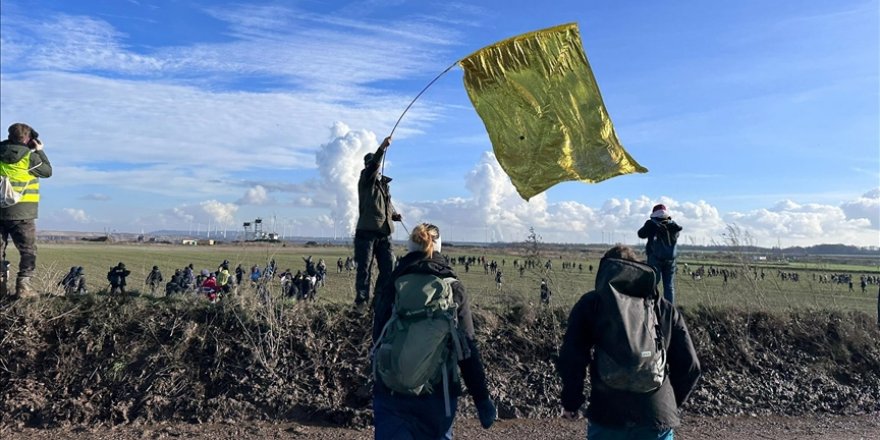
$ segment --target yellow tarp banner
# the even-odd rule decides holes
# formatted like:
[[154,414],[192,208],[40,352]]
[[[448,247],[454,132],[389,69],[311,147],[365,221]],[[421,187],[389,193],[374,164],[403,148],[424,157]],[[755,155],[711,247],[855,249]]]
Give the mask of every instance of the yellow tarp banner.
[[577,24],[572,23],[517,36],[486,47],[458,62],[464,71],[464,83],[471,101],[484,123],[498,160],[521,196],[527,200],[560,182],[572,180],[594,183],[619,175],[647,171],[626,152],[618,139],[583,49]]

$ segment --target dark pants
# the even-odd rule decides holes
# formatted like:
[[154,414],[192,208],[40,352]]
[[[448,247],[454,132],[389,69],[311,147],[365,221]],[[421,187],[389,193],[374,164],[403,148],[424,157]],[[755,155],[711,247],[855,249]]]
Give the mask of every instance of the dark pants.
[[6,251],[10,238],[19,252],[20,256],[18,278],[32,277],[36,266],[36,246],[35,241],[36,233],[35,220],[30,220],[4,220],[0,221],[0,236],[2,236],[2,243],[0,243],[2,259],[6,261]]
[[676,268],[676,264],[675,260],[660,260],[652,256],[648,256],[648,264],[654,268],[662,280],[663,288],[663,295],[666,300],[675,305],[674,279]]
[[445,403],[442,395],[411,396],[386,394],[381,392],[375,392],[373,401],[375,436],[375,440],[451,440],[453,436],[452,429],[458,399],[453,398],[451,404],[452,413],[450,417],[445,417]]
[[393,269],[393,262],[394,258],[391,245],[390,236],[361,231],[357,231],[354,240],[355,253],[354,257],[357,265],[356,282],[356,295],[355,304],[361,304],[367,302],[370,295],[372,268],[372,260],[375,259],[379,270],[376,286],[382,286],[390,276]]

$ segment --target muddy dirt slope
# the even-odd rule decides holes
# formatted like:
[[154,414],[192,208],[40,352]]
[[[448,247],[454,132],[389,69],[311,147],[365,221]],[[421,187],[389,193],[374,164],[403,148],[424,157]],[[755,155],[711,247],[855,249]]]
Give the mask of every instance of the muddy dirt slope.
[[[317,422],[340,427],[365,427],[371,422],[369,373],[366,362],[369,349],[369,318],[352,315],[341,305],[284,309],[249,308],[233,302],[215,305],[189,302],[171,303],[136,300],[121,303],[101,298],[84,298],[76,300],[55,299],[2,304],[0,311],[0,427],[57,427],[181,422],[226,423],[237,421]],[[815,311],[792,312],[783,315],[729,310],[698,309],[684,312],[704,368],[704,377],[685,410],[689,416],[740,416],[751,417],[822,415],[856,416],[880,412],[880,334],[872,316]],[[553,365],[564,328],[567,310],[515,307],[502,313],[476,310],[478,336],[501,419],[554,417],[557,413],[560,384]],[[473,406],[467,398],[461,400],[463,414],[473,416]]]

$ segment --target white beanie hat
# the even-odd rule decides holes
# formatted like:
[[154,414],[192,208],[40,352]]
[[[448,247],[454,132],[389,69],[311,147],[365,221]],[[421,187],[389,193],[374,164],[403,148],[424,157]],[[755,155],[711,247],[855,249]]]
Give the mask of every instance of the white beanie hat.
[[666,207],[662,204],[658,204],[654,206],[650,217],[653,218],[665,219],[670,217],[669,213]]

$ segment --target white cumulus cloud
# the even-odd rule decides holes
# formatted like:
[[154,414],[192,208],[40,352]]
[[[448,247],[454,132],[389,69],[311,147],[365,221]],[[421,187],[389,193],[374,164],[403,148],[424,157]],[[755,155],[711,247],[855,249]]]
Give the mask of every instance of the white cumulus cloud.
[[[316,154],[316,161],[322,182],[321,187],[325,188],[330,192],[332,224],[349,234],[354,232],[358,216],[358,191],[357,186],[361,170],[363,169],[363,158],[366,153],[377,150],[378,143],[374,133],[364,130],[352,130],[344,123],[336,122],[331,131],[332,140],[328,143],[321,146]],[[310,206],[314,204],[312,199],[307,199]]]
[[272,200],[269,195],[267,189],[261,185],[256,185],[246,191],[243,197],[236,202],[238,205],[262,205],[270,203]]
[[875,188],[853,201],[847,202],[841,205],[841,208],[848,219],[867,219],[871,224],[874,229],[880,229],[880,188]]
[[136,219],[133,224],[141,226],[161,227],[180,230],[212,226],[216,228],[233,226],[235,222],[235,215],[240,207],[233,203],[226,203],[215,200],[208,200],[195,204],[185,204],[171,208],[157,214]]
[[876,221],[871,219],[866,215],[854,215],[853,212],[871,210],[871,198],[863,197],[855,201],[844,203],[842,207],[815,203],[800,203],[790,200],[782,200],[770,208],[757,209],[745,212],[730,212],[725,217],[726,222],[737,225],[756,239],[758,245],[767,246],[780,244],[784,247],[799,245],[803,246],[820,243],[843,243],[864,246],[880,246],[880,235],[877,230]]
[[230,203],[224,203],[214,200],[200,202],[199,206],[203,212],[210,216],[210,219],[217,223],[224,225],[229,225],[235,222],[234,216],[238,209],[237,205]]
[[83,224],[91,222],[91,219],[83,209],[69,208],[63,208],[60,212],[60,220],[64,220],[69,221],[80,224]]

